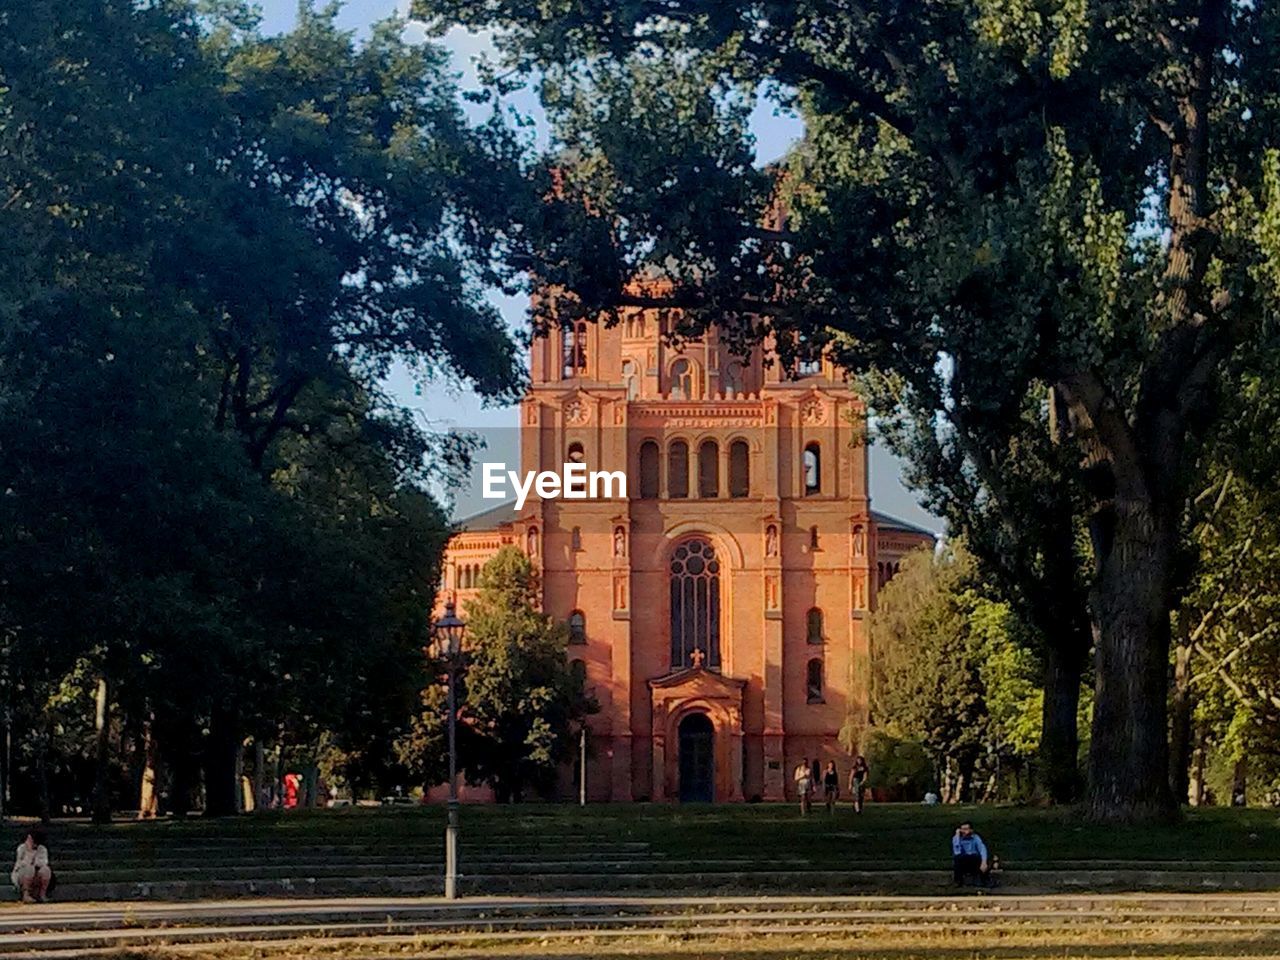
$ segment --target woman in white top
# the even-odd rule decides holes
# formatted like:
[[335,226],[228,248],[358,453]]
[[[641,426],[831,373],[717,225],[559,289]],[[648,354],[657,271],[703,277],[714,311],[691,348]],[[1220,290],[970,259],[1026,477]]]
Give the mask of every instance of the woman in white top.
[[11,881],[21,894],[23,902],[28,903],[45,901],[52,874],[49,862],[49,856],[42,832],[33,830],[28,833],[24,840],[16,849],[15,863],[11,875]]

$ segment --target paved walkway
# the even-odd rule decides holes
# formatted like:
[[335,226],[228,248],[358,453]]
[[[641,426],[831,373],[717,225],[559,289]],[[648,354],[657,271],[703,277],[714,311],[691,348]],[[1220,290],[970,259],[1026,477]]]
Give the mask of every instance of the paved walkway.
[[964,895],[942,897],[760,896],[724,897],[480,897],[451,902],[436,898],[245,899],[172,903],[53,903],[42,905],[8,905],[0,911],[0,956],[55,960],[94,951],[162,945],[180,950],[227,941],[264,946],[349,938],[363,948],[452,950],[503,943],[662,938],[677,934],[682,938],[820,935],[824,938],[875,931],[947,933],[959,930],[1073,932],[1148,927],[1192,937],[1208,931],[1249,930],[1280,937],[1280,895],[1248,894],[1152,895],[1073,894],[1038,896],[973,891]]

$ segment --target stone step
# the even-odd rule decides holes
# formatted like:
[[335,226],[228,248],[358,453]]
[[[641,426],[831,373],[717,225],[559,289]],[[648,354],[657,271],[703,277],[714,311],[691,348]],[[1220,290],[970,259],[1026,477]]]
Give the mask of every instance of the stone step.
[[[464,872],[459,887],[466,894],[543,893],[550,891],[588,893],[613,890],[688,891],[692,894],[735,890],[836,892],[854,890],[911,889],[929,893],[947,890],[951,875],[948,870],[846,871],[812,870],[706,870],[597,873],[540,871],[525,874]],[[437,871],[395,876],[300,876],[251,879],[224,879],[91,882],[59,885],[57,895],[60,900],[183,900],[220,897],[295,896],[435,895],[442,889],[441,873]],[[1280,872],[1259,873],[1184,871],[1070,871],[1049,870],[1003,873],[1001,884],[1028,891],[1083,890],[1254,891],[1280,889]]]
[[857,933],[872,928],[904,931],[935,931],[980,924],[985,932],[1011,926],[1020,932],[1144,925],[1190,934],[1248,920],[1251,930],[1280,930],[1280,918],[1273,903],[1270,911],[1219,903],[1184,904],[1173,919],[1168,910],[1124,903],[1091,908],[1070,904],[1022,903],[1017,897],[940,898],[938,902],[890,905],[835,899],[832,903],[776,904],[712,902],[694,911],[679,903],[545,908],[538,904],[505,909],[483,904],[469,909],[411,911],[394,908],[370,911],[363,920],[357,912],[319,917],[296,911],[271,923],[251,922],[253,918],[200,916],[187,923],[173,923],[173,912],[161,920],[131,918],[130,926],[42,925],[27,918],[25,927],[16,931],[7,923],[0,933],[0,950],[23,950],[22,956],[49,956],[52,951],[135,948],[162,940],[165,945],[222,941],[263,944],[288,938],[295,951],[321,938],[359,937],[362,946],[403,944],[420,948],[424,937],[432,949],[479,940],[551,940],[565,937],[670,936],[760,935]]
[[[375,864],[364,861],[348,863],[321,862],[305,864],[289,861],[265,863],[258,861],[219,866],[192,865],[168,866],[140,865],[131,870],[114,864],[109,868],[97,870],[81,866],[56,864],[60,883],[85,883],[106,880],[148,880],[257,879],[290,876],[391,876],[442,870],[444,861],[438,857],[433,860],[404,860]],[[510,860],[470,856],[463,851],[459,861],[473,874],[505,873],[514,875],[644,873],[679,873],[720,868],[753,869],[759,865],[749,857],[703,859],[683,862],[655,858],[635,859]],[[794,871],[829,871],[830,867],[796,858],[771,861],[771,869],[785,867]]]

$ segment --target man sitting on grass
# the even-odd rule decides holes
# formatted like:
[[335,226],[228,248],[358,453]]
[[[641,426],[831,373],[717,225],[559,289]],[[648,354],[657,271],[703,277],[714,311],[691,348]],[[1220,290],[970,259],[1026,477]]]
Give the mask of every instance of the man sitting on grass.
[[952,839],[954,885],[962,887],[967,877],[975,876],[982,887],[989,886],[990,870],[988,852],[987,848],[981,837],[975,833],[970,822],[966,821],[960,824]]

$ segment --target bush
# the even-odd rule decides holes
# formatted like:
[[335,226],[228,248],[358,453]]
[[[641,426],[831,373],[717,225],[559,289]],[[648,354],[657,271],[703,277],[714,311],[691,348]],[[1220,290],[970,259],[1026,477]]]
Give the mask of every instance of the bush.
[[874,789],[882,790],[889,801],[920,801],[934,783],[934,772],[922,744],[915,740],[897,737],[883,730],[872,730],[867,736],[865,753],[870,769],[869,785]]

